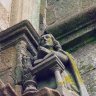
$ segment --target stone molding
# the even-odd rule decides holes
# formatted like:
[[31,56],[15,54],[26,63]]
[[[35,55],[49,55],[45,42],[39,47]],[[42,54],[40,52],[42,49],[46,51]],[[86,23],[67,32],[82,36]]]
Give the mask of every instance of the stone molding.
[[[21,22],[5,30],[0,33],[0,48],[1,46],[0,51],[1,51],[17,43],[18,41],[23,40],[27,42],[29,50],[31,50],[31,51],[35,56],[36,52],[37,49],[36,49],[38,46],[39,35],[38,34],[30,23],[29,21],[25,20]],[[33,48],[33,44],[35,47],[36,48]]]
[[85,10],[85,11],[78,14],[66,20],[62,20],[61,22],[58,22],[52,25],[51,25],[47,28],[46,29],[48,32],[53,34],[57,39],[58,40],[59,40],[61,44],[64,49],[65,50],[66,50],[78,45],[79,44],[85,41],[87,40],[85,39],[88,39],[95,36],[96,24],[96,7],[93,7],[88,10]]

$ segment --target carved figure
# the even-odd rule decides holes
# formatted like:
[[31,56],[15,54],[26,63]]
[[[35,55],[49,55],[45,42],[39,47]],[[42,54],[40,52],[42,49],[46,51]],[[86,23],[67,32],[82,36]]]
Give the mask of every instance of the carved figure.
[[[77,68],[76,63],[74,59],[71,54],[70,54],[67,52],[63,51],[61,46],[58,41],[54,38],[52,34],[45,34],[41,36],[40,41],[40,45],[38,49],[38,59],[40,63],[40,58],[42,62],[42,59],[47,59],[50,55],[48,54],[53,54],[57,56],[63,64],[65,67],[64,71],[61,74],[62,80],[63,81],[59,82],[58,86],[61,85],[59,86],[64,86],[65,90],[65,91],[69,91],[67,92],[71,94],[67,96],[89,96],[86,89],[84,84],[83,83],[79,72]],[[65,92],[64,96],[68,93],[66,92]],[[63,95],[62,92],[61,95]]]
[[[86,89],[84,84],[83,83],[79,72],[73,57],[72,56],[72,55],[67,52],[63,51],[61,46],[58,41],[54,38],[52,34],[45,34],[41,36],[39,44],[40,44],[38,48],[38,53],[37,57],[34,61],[33,64],[33,68],[30,69],[31,74],[29,73],[31,78],[27,78],[25,82],[24,83],[25,88],[24,91],[25,89],[23,96],[32,96],[30,95],[34,96],[36,96],[34,95],[39,96],[38,94],[42,94],[42,92],[44,92],[46,93],[43,94],[48,94],[48,92],[54,94],[54,95],[52,96],[54,96],[56,95],[55,94],[59,94],[57,95],[56,96],[61,96],[59,95],[63,96],[89,96]],[[46,86],[44,88],[38,91],[36,87],[36,81],[37,80],[33,79],[35,73],[37,74],[37,73],[39,74],[42,70],[46,69],[45,72],[45,74],[48,68],[50,69],[52,67],[53,72],[54,71],[56,82],[57,85],[55,89],[59,90],[58,91],[58,92],[53,89],[53,90],[46,88],[45,88]],[[45,89],[48,89],[46,92],[42,90],[46,90]],[[46,64],[50,64],[47,66],[46,68]],[[47,77],[50,77],[50,73]],[[56,63],[58,63],[59,64],[55,64],[54,63],[55,62]],[[55,65],[53,66],[50,65],[54,64]],[[41,77],[38,75],[35,76],[39,77],[37,76]],[[48,95],[49,96],[51,96],[51,95],[52,94]],[[50,92],[48,90],[51,90],[51,91]],[[53,59],[51,58],[52,56],[53,58]],[[52,63],[51,60],[52,61],[54,62]],[[56,62],[55,61],[53,60],[56,60]],[[61,68],[59,67],[62,66]],[[39,95],[42,96],[44,95]],[[45,75],[47,75],[46,73]],[[38,87],[38,84],[37,85]]]

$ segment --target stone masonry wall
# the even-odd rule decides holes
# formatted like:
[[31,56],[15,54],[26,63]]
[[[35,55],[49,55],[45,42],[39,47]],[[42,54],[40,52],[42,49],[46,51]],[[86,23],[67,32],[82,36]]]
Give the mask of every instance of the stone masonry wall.
[[5,9],[1,3],[0,4],[0,31],[5,29],[9,27],[9,12]]
[[88,91],[90,95],[91,96],[96,96],[96,41],[92,42],[80,48],[76,51],[72,53],[72,54],[76,60],[78,65],[78,67],[79,69],[85,84]]
[[90,6],[95,6],[96,4],[96,0],[48,0],[47,11],[47,25],[50,25],[63,19],[69,18],[78,13],[79,12],[80,12],[86,9],[92,7]]
[[[96,96],[96,42],[91,42],[93,43],[90,43],[84,46],[80,47],[74,52],[72,54],[75,58],[77,62],[78,65],[77,65],[80,71],[82,77],[89,93],[90,95],[91,96]],[[61,21],[65,19],[67,19],[75,15],[76,14],[80,13],[80,12],[85,10],[91,7],[96,5],[96,0],[48,0],[47,11],[47,26],[48,26],[57,22]]]
[[14,75],[14,70],[16,63],[16,51],[14,47],[9,47],[11,48],[8,48],[0,52],[0,79],[5,83],[10,83],[13,87],[14,83],[14,78],[15,80]]
[[23,20],[29,20],[30,22],[38,33],[39,31],[39,15],[40,11],[39,13],[40,9],[40,0],[12,0],[11,10],[10,21],[10,26],[12,26],[22,21]]

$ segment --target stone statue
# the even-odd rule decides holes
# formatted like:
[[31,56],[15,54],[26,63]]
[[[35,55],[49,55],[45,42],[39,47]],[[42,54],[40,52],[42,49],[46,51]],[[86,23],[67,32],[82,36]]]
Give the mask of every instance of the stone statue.
[[[60,44],[59,43],[52,35],[53,34],[44,34],[46,35],[42,35],[40,39],[40,44],[38,54],[38,58],[41,59],[45,57],[47,55],[51,53],[55,54],[62,62],[64,64],[65,68],[66,71],[62,72],[61,76],[62,75],[63,76],[62,79],[64,81],[61,82],[63,86],[64,85],[66,88],[66,89],[70,90],[74,90],[74,95],[75,93],[78,94],[79,92],[79,91],[77,87],[74,79],[72,75],[72,73],[70,73],[70,71],[68,67],[71,65],[68,65],[69,61],[69,59],[67,55],[66,56],[66,52],[63,51]],[[44,50],[44,54],[43,52]],[[78,96],[77,94],[76,96]]]
[[[42,64],[45,65],[46,63],[43,64],[42,62],[48,60],[48,58],[49,58],[54,55],[55,57],[58,58],[58,60],[61,62],[61,64],[63,64],[64,65],[64,70],[62,72],[61,71],[58,73],[58,71],[55,72],[57,76],[56,78],[57,79],[57,88],[56,88],[58,91],[55,91],[55,89],[52,90],[52,91],[54,94],[58,94],[58,95],[52,95],[52,96],[90,96],[88,94],[84,84],[83,84],[81,77],[77,68],[77,66],[76,66],[76,62],[74,61],[74,58],[72,57],[72,55],[67,52],[63,51],[61,46],[58,41],[55,39],[52,34],[45,33],[44,35],[41,36],[41,38],[40,38],[39,47],[38,47],[38,55],[37,55],[37,58],[34,60],[34,62],[33,62],[33,66],[37,66],[38,67],[41,64],[42,65]],[[25,84],[26,87],[25,87],[25,92],[23,96],[27,96],[26,93],[27,92],[27,94],[29,94],[28,96],[30,96],[30,94],[33,92],[34,94],[39,94],[39,93],[42,94],[42,92],[41,91],[42,91],[42,88],[41,91],[38,91],[35,85],[36,82],[34,82],[35,80],[32,80],[30,81],[30,80],[27,80],[27,83],[25,82],[26,84]],[[28,90],[32,90],[32,92],[30,91],[30,92],[27,92]],[[32,74],[33,74],[33,71],[32,71]],[[32,96],[35,96],[35,95],[32,95]],[[39,95],[36,95],[36,96],[39,96]],[[43,95],[40,95],[40,96],[43,96]],[[51,95],[48,95],[48,96],[51,96]],[[45,90],[46,88],[44,89],[43,90]],[[59,68],[58,66],[56,68],[58,67]],[[38,84],[37,85],[38,86]],[[58,92],[60,92],[58,93]],[[59,94],[59,93],[61,93]],[[38,65],[38,66],[37,65]],[[34,69],[34,68],[33,68]],[[30,69],[31,70],[31,69]],[[50,74],[49,74],[50,75]],[[31,78],[32,79],[32,78]],[[29,83],[29,84],[28,84]],[[27,86],[26,86],[27,85]],[[26,91],[27,90],[27,91]],[[43,91],[44,92],[44,91]],[[41,92],[41,93],[40,92]],[[45,95],[44,95],[45,96]],[[46,95],[47,96],[47,95]]]
[[[41,36],[37,52],[38,52],[37,56],[33,59],[35,60],[31,60],[29,55],[28,55],[29,57],[25,56],[27,55],[22,56],[23,67],[22,68],[22,80],[21,85],[22,83],[23,92],[22,96],[89,96],[81,78],[80,74],[77,68],[76,63],[73,58],[72,55],[67,52],[63,51],[61,46],[58,41],[54,38],[52,34],[49,34],[47,33]],[[55,84],[58,85],[54,87],[56,88],[52,88],[49,86],[41,87],[41,89],[38,88],[40,81],[38,84],[38,78],[39,76],[41,80],[43,75],[43,82],[47,76],[48,77],[47,79],[51,77],[52,77],[52,73],[50,76],[50,72],[54,73],[56,81]],[[0,96],[19,96],[15,91],[10,85],[10,84],[5,85],[0,79]],[[41,75],[41,76],[38,75],[42,74]],[[53,80],[52,83],[54,83]]]

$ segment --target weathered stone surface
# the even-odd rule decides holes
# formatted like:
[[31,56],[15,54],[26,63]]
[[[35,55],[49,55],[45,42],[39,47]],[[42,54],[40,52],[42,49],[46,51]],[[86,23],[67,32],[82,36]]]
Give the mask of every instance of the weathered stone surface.
[[9,83],[8,84],[4,84],[0,79],[0,96],[18,96],[14,89],[13,89]]
[[46,17],[47,15],[46,21],[48,25],[55,23],[56,21],[55,13],[54,12],[53,7],[49,8],[47,8],[47,12]]
[[[23,96],[60,96],[60,93],[59,95],[58,91],[55,90],[50,88],[44,87],[44,88],[40,90],[34,94],[31,93],[23,94]],[[20,96],[22,95],[18,95],[14,89],[13,89],[9,83],[8,84],[4,84],[0,79],[0,96],[10,96],[8,95],[13,96]]]
[[10,19],[11,17],[10,22],[10,26],[11,26],[23,20],[27,20],[26,19],[30,21],[36,30],[39,31],[39,21],[40,7],[40,0],[12,0],[11,16]]
[[[69,16],[74,14],[74,13],[78,12],[78,4],[79,0],[48,0],[48,7],[51,7],[51,10],[53,10],[55,15],[55,18],[58,20],[60,20],[60,18],[65,18]],[[52,9],[52,7],[53,7],[53,8]],[[49,19],[50,21],[50,18]]]
[[9,27],[9,12],[5,9],[1,3],[0,4],[0,31],[5,29]]
[[73,55],[76,59],[78,63],[78,67],[80,70],[81,74],[83,74],[96,68],[96,42],[94,42],[96,41],[92,42],[89,44],[85,44],[87,45],[80,48],[76,49],[78,50],[72,53]]
[[96,42],[95,41],[91,43],[86,45],[87,46],[84,46],[80,48],[78,48],[78,50],[72,53],[75,58],[76,59],[78,63],[77,62],[78,66],[78,67],[80,71],[85,84],[88,91],[90,95],[91,96],[96,96]]
[[46,12],[47,0],[41,0],[40,9],[40,15],[39,28],[41,32],[38,33],[44,34],[43,33],[46,27]]
[[10,11],[11,7],[11,1],[13,0],[0,0],[0,2],[4,7],[7,11]]
[[[96,84],[95,86],[96,79],[95,79],[96,77],[95,72],[96,74],[96,69],[95,71],[96,65],[96,59],[95,61],[96,53],[96,45],[95,43],[90,45],[90,44],[83,47],[79,49],[75,52],[73,54],[75,58],[76,58],[79,63],[78,62],[78,66],[81,71],[82,77],[84,78],[86,86],[88,86],[88,90],[91,95],[89,96],[95,96],[96,94]],[[49,16],[47,19],[48,23],[48,24],[52,24],[53,23],[58,21],[56,20],[60,20],[60,19],[69,17],[80,11],[89,7],[96,4],[96,0],[73,0],[73,3],[72,0],[67,0],[69,1],[63,0],[48,0],[49,4],[48,2],[49,6],[48,4],[50,10],[48,10],[48,12]],[[9,48],[7,51],[0,52],[3,54],[0,54],[2,58],[0,58],[3,62],[7,62],[3,64],[0,60],[0,64],[1,62],[0,70],[4,68],[5,70],[8,67],[9,68],[8,71],[0,72],[0,78],[6,82],[10,82],[11,78],[13,83],[13,80],[11,76],[10,78],[10,74],[12,75],[10,71],[12,66],[13,66],[11,62],[12,59],[12,62],[16,59],[13,60],[14,56],[12,54],[14,54],[14,52],[11,54],[11,56],[8,55],[13,49],[9,51],[8,52]],[[4,20],[7,18],[8,19],[6,16],[7,16],[5,13],[7,12],[4,12],[4,14],[4,15],[1,16],[5,16],[4,19],[0,20],[3,21],[0,23],[4,25],[1,27],[5,29],[7,24]],[[24,19],[26,17],[25,14],[26,13],[24,9],[23,11],[25,12],[24,15],[25,16]],[[5,79],[8,77],[10,79]],[[19,10],[21,12],[22,10],[23,9]],[[31,12],[33,10],[32,8]],[[48,18],[50,17],[51,15],[51,18]],[[19,12],[18,14],[20,15]],[[18,15],[17,18],[18,20]],[[20,19],[21,21],[21,16]],[[34,22],[36,23],[35,20]],[[19,5],[18,7],[20,7]],[[1,11],[1,7],[0,9]],[[28,10],[27,8],[26,10]],[[28,15],[27,13],[26,15]],[[80,6],[77,6],[78,5]],[[3,22],[5,23],[2,23]],[[15,65],[15,62],[14,63]]]
[[96,0],[79,0],[80,2],[80,9],[81,11],[87,8],[90,8],[90,6],[96,6]]
[[[80,12],[86,9],[89,9],[91,6],[95,6],[96,5],[96,1],[95,0],[48,0],[48,9],[50,9],[51,8],[51,10],[48,10],[48,12],[47,12],[47,21],[48,23],[46,24],[51,25],[51,23],[53,20],[52,18],[54,18],[55,19],[56,18],[56,22],[58,22],[59,20],[66,19],[66,18],[69,18],[81,11]],[[52,18],[50,18],[49,16],[52,16]],[[51,15],[56,14],[54,16]],[[50,11],[50,12],[49,11]]]
[[90,95],[91,96],[96,96],[96,69],[91,71],[87,73],[86,73],[82,76],[84,80],[84,84],[85,83],[87,88]]
[[5,84],[7,82],[10,83],[13,87],[14,83],[14,78],[15,80],[14,75],[14,70],[16,63],[16,51],[14,47],[11,47],[7,49],[0,52],[0,60],[1,58],[0,63],[0,78],[2,79]]
[[17,62],[16,59],[17,58],[16,55],[17,55],[15,47],[11,47],[9,48],[8,48],[0,52],[0,78],[6,85],[7,83],[11,84],[11,85],[19,95],[20,96],[21,96],[21,86],[17,85],[15,85],[16,79],[15,72],[15,68],[17,63],[15,62]]
[[61,95],[57,92],[59,91],[56,91],[56,90],[45,87],[46,88],[41,89],[36,95],[37,96],[59,96]]
[[60,93],[59,95],[58,91],[55,90],[50,88],[45,87],[43,88],[34,94],[31,93],[23,94],[23,96],[60,96]]

